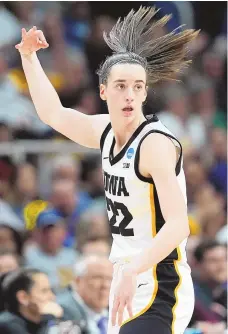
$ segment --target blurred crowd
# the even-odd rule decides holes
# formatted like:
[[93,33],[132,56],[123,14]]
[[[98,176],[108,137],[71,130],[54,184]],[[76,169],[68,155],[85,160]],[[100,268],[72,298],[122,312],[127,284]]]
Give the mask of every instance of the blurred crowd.
[[[23,317],[24,324],[18,323],[14,333],[44,333],[45,328],[67,328],[76,334],[80,327],[84,334],[105,334],[107,326],[108,298],[112,273],[112,268],[108,260],[111,243],[111,238],[106,211],[100,156],[62,153],[48,154],[40,167],[38,154],[27,154],[25,162],[17,164],[10,155],[0,156],[0,294],[0,333],[9,333],[3,324],[12,320],[17,324],[12,315]],[[227,318],[227,270],[226,266],[227,234],[227,120],[226,115],[227,103],[226,2],[143,2],[143,4],[161,7],[158,17],[171,12],[173,17],[169,25],[158,32],[158,36],[185,23],[187,28],[201,29],[199,36],[188,49],[193,62],[190,68],[179,74],[179,82],[163,82],[150,89],[144,110],[146,114],[156,113],[163,122],[179,139],[183,145],[185,170],[187,185],[189,221],[191,232],[187,247],[188,260],[192,270],[196,299],[195,309],[190,326],[189,333],[221,334],[225,333]],[[26,139],[33,141],[47,139],[57,141],[68,140],[39,120],[29,94],[19,55],[14,45],[20,41],[22,27],[28,29],[35,25],[44,32],[50,48],[39,52],[38,56],[47,75],[58,93],[63,105],[90,115],[108,112],[104,103],[99,99],[97,70],[100,64],[111,52],[103,41],[102,32],[110,30],[118,16],[125,15],[132,7],[137,9],[142,2],[121,2],[120,8],[111,2],[106,6],[99,2],[65,2],[9,1],[0,3],[0,145]],[[47,201],[48,205],[44,210],[36,213],[36,227],[32,232],[25,229],[24,209],[27,204],[37,200]]]

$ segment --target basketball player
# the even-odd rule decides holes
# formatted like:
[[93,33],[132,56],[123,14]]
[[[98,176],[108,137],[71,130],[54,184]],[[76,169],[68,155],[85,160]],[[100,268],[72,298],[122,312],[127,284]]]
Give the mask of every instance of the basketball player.
[[186,260],[185,248],[189,230],[187,211],[185,182],[181,144],[161,122],[154,116],[147,120],[143,114],[142,106],[146,99],[148,86],[161,80],[173,79],[178,71],[187,64],[186,58],[187,46],[196,36],[197,32],[190,30],[178,32],[174,31],[157,39],[153,36],[168,22],[171,16],[166,16],[156,22],[150,23],[156,12],[154,8],[141,7],[137,12],[131,11],[123,20],[119,20],[109,34],[104,33],[104,40],[114,52],[101,66],[98,72],[100,83],[100,96],[107,104],[109,115],[88,116],[74,110],[63,107],[56,92],[47,78],[36,55],[36,51],[47,48],[48,44],[42,32],[34,27],[27,32],[22,28],[22,42],[16,46],[20,53],[31,96],[38,114],[41,120],[72,140],[87,147],[94,148],[101,148],[104,177],[104,184],[110,223],[113,236],[113,243],[110,258],[114,265],[114,273],[110,296],[110,314],[108,334],[114,333],[127,334],[182,334],[190,321],[194,305],[194,296],[190,270]]

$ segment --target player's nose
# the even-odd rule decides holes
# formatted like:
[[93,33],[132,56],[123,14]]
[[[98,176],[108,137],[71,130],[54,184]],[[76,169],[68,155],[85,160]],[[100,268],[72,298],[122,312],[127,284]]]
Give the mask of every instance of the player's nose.
[[126,92],[126,97],[125,95],[126,102],[130,103],[131,102],[134,100],[134,93],[132,89],[130,87]]

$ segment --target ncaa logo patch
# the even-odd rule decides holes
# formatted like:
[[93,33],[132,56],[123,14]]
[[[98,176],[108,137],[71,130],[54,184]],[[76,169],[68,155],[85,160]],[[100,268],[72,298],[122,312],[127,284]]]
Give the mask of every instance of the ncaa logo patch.
[[127,152],[127,158],[130,159],[133,157],[134,153],[134,149],[133,148],[129,148]]

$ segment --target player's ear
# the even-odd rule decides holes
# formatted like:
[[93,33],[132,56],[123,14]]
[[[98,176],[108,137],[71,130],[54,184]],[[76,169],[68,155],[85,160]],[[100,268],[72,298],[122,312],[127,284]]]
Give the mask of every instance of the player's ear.
[[100,86],[100,98],[105,101],[106,101],[106,95],[105,90],[106,92],[105,87],[105,86],[106,85],[102,84]]
[[144,93],[144,97],[143,101],[144,103],[147,97],[148,91],[148,86],[146,86],[145,89]]

